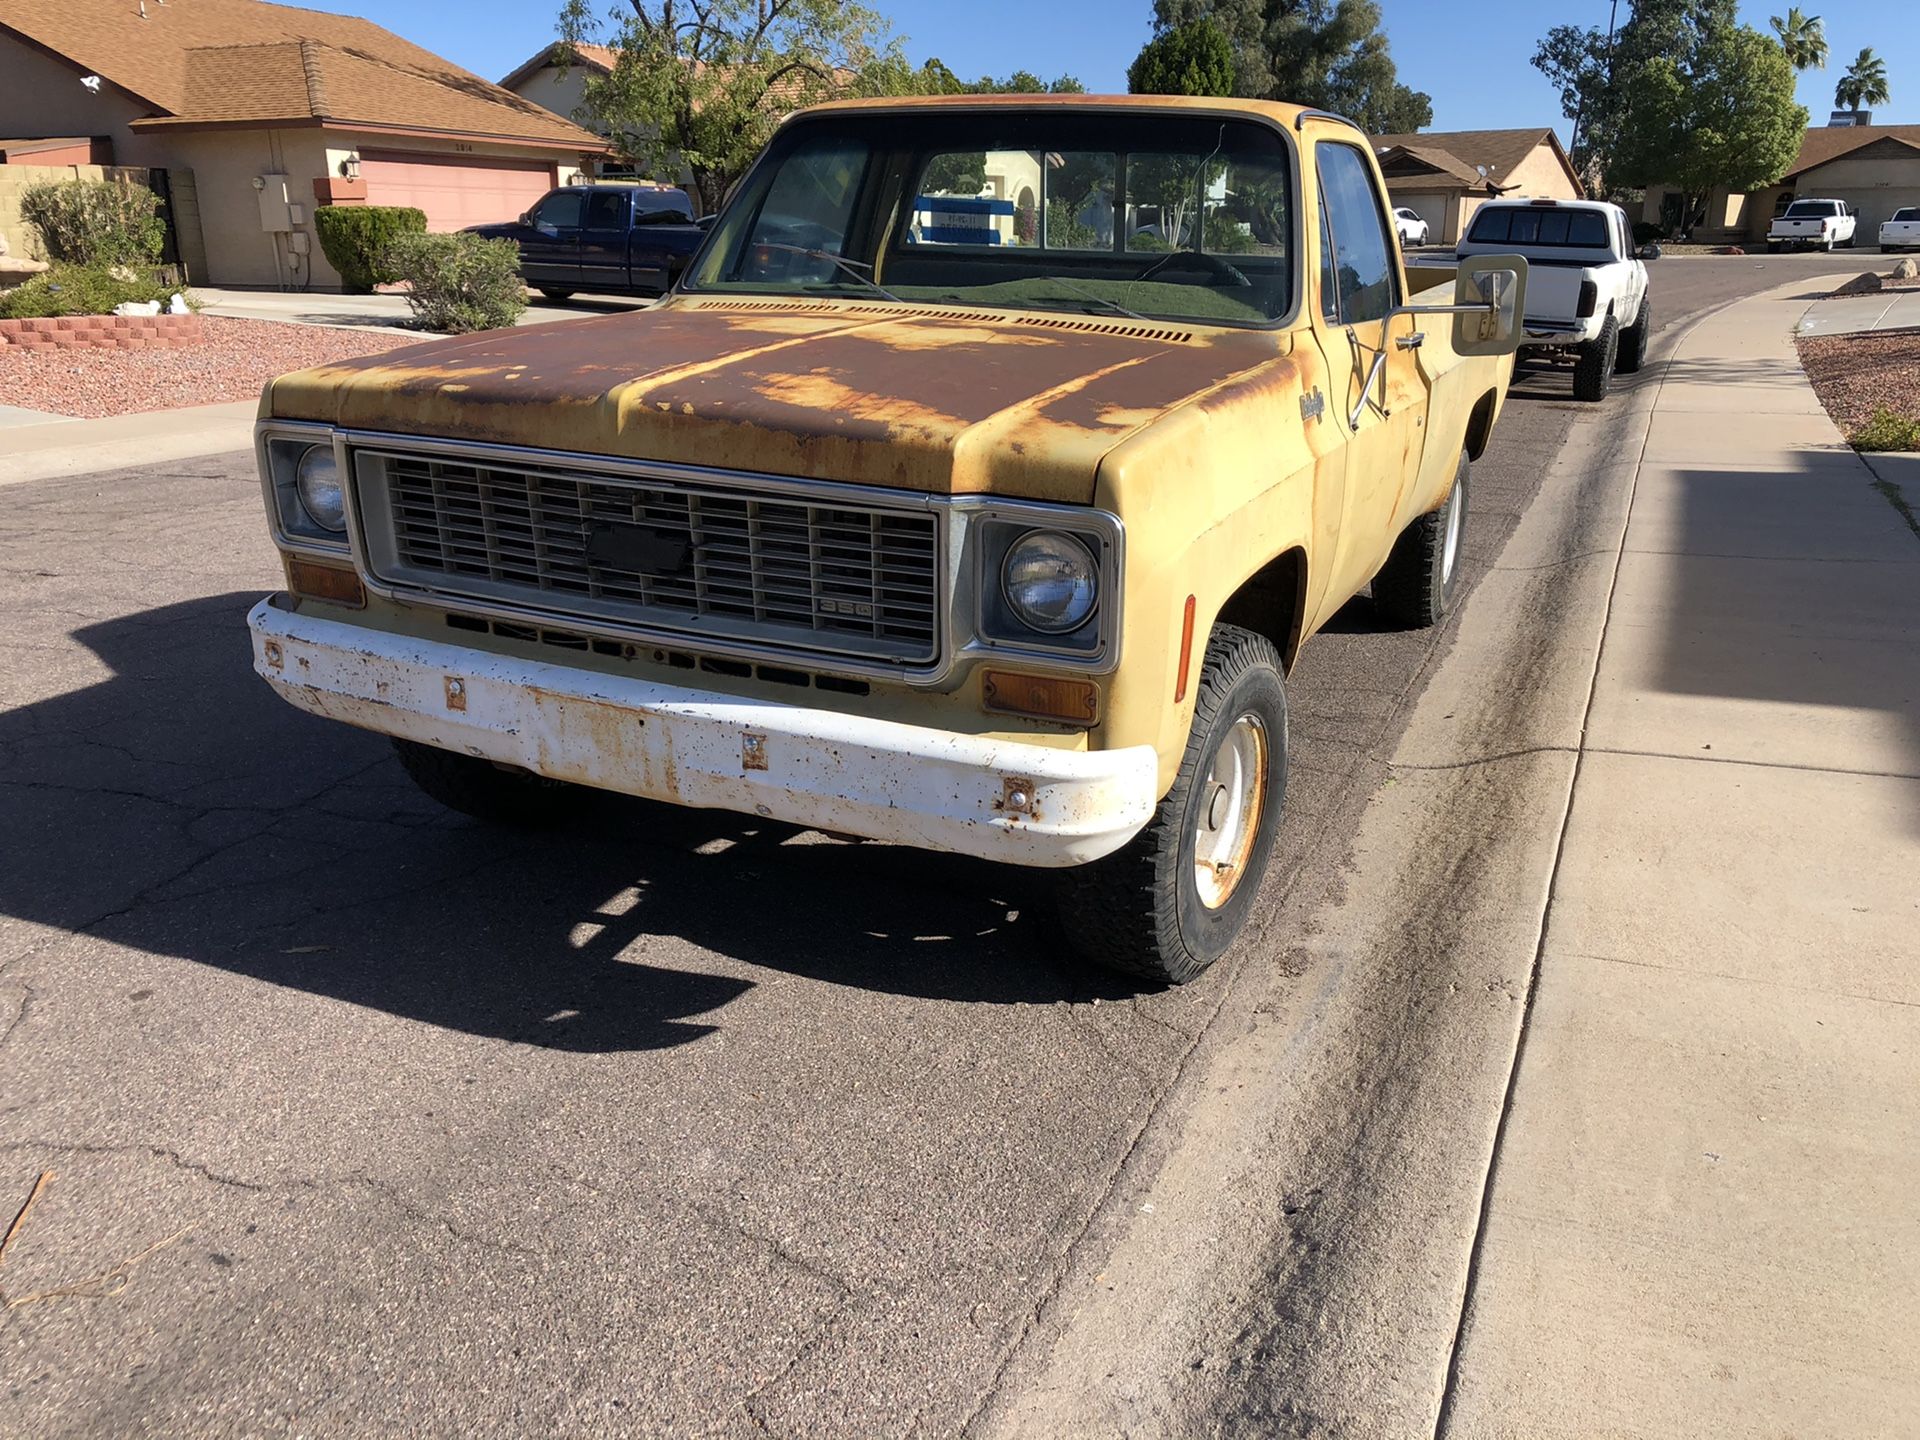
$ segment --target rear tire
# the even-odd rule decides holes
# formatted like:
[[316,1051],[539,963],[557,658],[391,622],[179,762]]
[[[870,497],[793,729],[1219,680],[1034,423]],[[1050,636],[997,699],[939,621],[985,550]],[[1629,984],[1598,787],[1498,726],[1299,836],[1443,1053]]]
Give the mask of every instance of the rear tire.
[[1280,659],[1271,642],[1252,632],[1223,623],[1210,635],[1197,688],[1192,726],[1178,776],[1145,829],[1117,853],[1060,875],[1058,902],[1066,932],[1088,959],[1160,986],[1179,985],[1196,977],[1227,952],[1242,930],[1270,858],[1279,827],[1288,769],[1287,713]]
[[396,738],[393,742],[399,761],[411,780],[427,795],[449,808],[485,822],[521,828],[536,828],[556,824],[576,811],[586,794],[583,788],[514,768],[499,766],[485,759]]
[[1635,374],[1641,369],[1645,361],[1651,326],[1651,296],[1644,296],[1634,324],[1622,333],[1616,363],[1616,372],[1622,374]]
[[1470,464],[1463,450],[1448,497],[1438,509],[1411,522],[1398,538],[1388,559],[1373,581],[1371,591],[1375,609],[1385,618],[1404,628],[1424,628],[1438,623],[1450,611],[1456,586],[1468,512]]
[[539,287],[540,292],[546,299],[557,302],[569,299],[577,292],[573,289],[544,287]]
[[1579,348],[1573,379],[1573,394],[1576,399],[1586,402],[1597,402],[1605,400],[1616,365],[1620,341],[1620,333],[1616,318],[1610,315],[1605,321],[1600,335]]

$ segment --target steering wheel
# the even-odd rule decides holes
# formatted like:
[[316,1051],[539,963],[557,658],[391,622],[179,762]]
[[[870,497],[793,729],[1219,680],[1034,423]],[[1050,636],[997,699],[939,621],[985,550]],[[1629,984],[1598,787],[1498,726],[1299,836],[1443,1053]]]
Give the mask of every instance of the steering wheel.
[[1203,251],[1189,250],[1175,250],[1162,257],[1133,279],[1135,283],[1147,281],[1177,261],[1189,260],[1198,262],[1198,267],[1206,270],[1237,287],[1251,287],[1252,283],[1245,273],[1227,261]]

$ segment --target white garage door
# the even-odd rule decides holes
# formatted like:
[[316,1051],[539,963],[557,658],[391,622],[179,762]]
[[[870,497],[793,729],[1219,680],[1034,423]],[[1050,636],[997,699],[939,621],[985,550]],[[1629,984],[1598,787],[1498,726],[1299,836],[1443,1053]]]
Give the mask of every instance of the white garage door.
[[406,152],[362,151],[361,174],[367,185],[367,202],[376,205],[415,206],[426,213],[429,231],[445,232],[477,224],[510,221],[528,209],[553,187],[553,170],[543,163],[449,157]]

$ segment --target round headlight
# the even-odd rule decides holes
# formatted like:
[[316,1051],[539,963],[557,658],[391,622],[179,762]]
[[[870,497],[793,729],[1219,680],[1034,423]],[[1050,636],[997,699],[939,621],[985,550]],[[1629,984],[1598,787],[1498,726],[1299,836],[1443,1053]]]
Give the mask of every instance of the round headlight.
[[1079,628],[1093,612],[1097,596],[1097,565],[1087,546],[1068,534],[1035,530],[1017,540],[1008,551],[1002,570],[1002,594],[1015,617],[1030,628],[1046,634],[1063,634]]
[[301,455],[296,468],[296,490],[302,508],[315,524],[328,531],[343,532],[345,527],[343,485],[332,444],[311,445]]

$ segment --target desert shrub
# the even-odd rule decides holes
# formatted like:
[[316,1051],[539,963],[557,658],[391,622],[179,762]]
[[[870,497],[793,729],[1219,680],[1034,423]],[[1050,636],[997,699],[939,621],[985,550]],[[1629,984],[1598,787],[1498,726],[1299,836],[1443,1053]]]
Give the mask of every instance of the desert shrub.
[[425,212],[413,207],[328,205],[315,209],[312,220],[326,259],[342,277],[343,285],[351,293],[368,293],[378,284],[394,283],[399,277],[388,268],[385,254],[393,242],[406,235],[424,233],[426,226]]
[[519,250],[512,241],[461,233],[404,235],[391,244],[385,256],[395,275],[409,286],[408,299],[416,315],[433,329],[454,332],[499,328],[513,324],[527,307],[525,285],[519,274]]
[[1667,227],[1657,222],[1641,220],[1633,222],[1632,233],[1635,244],[1640,245],[1662,241],[1670,237]]
[[108,314],[119,304],[159,301],[164,309],[174,293],[182,293],[179,286],[148,273],[122,268],[57,264],[15,288],[0,293],[0,318],[15,319]]
[[1851,441],[1855,449],[1863,451],[1920,451],[1920,417],[1903,417],[1882,406],[1876,409],[1868,420],[1854,430]]
[[159,197],[152,190],[124,179],[53,182],[30,186],[21,196],[21,216],[36,229],[50,261],[83,266],[151,266],[159,263],[167,235]]

